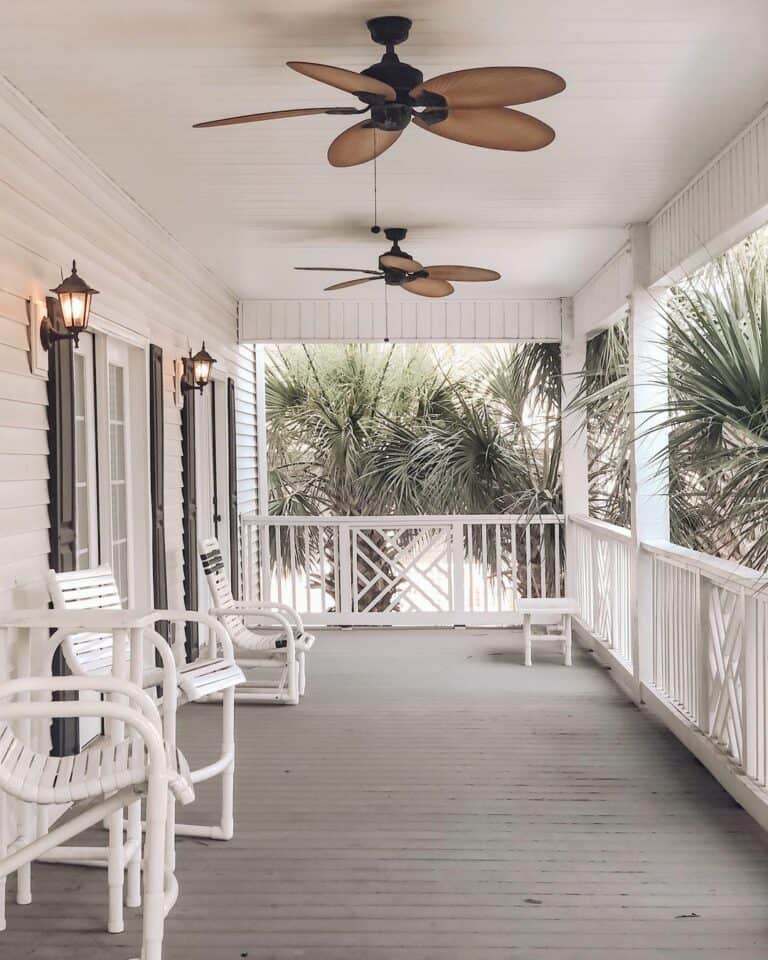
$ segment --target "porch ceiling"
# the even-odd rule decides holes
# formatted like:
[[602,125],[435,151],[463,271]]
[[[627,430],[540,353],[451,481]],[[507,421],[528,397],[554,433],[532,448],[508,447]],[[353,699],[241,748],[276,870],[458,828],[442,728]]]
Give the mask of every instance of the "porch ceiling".
[[344,118],[321,117],[204,131],[191,130],[194,121],[262,109],[346,103],[345,95],[302,78],[283,66],[286,58],[317,60],[359,70],[379,58],[363,24],[367,17],[385,12],[411,15],[416,23],[402,56],[431,75],[465,66],[524,63],[556,69],[569,83],[564,95],[531,106],[531,112],[555,126],[559,137],[551,148],[528,156],[473,149],[412,130],[379,163],[379,222],[411,227],[407,248],[423,262],[459,261],[495,267],[505,275],[500,283],[460,291],[458,296],[546,297],[572,294],[620,245],[627,222],[647,219],[761,108],[768,88],[768,59],[763,55],[768,15],[766,0],[570,0],[475,0],[424,0],[418,5],[392,0],[194,0],[137,0],[128,6],[87,0],[6,4],[0,46],[1,70],[81,148],[243,298],[316,297],[322,285],[316,275],[294,273],[293,264],[370,265],[383,242],[368,232],[372,216],[372,166],[337,171],[325,163],[325,147],[346,122]]

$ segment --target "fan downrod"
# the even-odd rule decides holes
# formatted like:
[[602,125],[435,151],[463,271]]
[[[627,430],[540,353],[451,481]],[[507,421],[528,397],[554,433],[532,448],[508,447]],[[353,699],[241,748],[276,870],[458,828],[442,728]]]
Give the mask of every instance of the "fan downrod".
[[412,22],[409,18],[398,16],[382,16],[368,20],[367,24],[371,37],[374,42],[390,48],[405,42],[408,38]]

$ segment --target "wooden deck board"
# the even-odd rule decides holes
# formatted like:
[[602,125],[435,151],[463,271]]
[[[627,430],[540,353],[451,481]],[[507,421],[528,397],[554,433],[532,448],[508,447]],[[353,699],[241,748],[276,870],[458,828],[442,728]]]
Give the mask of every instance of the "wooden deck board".
[[[229,844],[181,839],[178,848],[180,899],[167,924],[166,960],[437,960],[629,958],[761,958],[768,954],[768,846],[765,835],[673,737],[626,701],[600,668],[580,653],[572,670],[560,666],[554,649],[536,649],[533,669],[522,668],[520,635],[488,631],[354,631],[321,633],[311,661],[309,697],[297,708],[246,704],[238,708],[237,838]],[[81,868],[35,866],[32,907],[8,906],[8,930],[0,936],[0,958],[122,960],[136,955],[138,924],[133,910],[126,935],[104,934],[105,879],[102,873]],[[189,756],[203,761],[216,741],[217,707],[198,706],[182,710],[181,742]],[[214,799],[205,785],[192,812],[203,819]]]

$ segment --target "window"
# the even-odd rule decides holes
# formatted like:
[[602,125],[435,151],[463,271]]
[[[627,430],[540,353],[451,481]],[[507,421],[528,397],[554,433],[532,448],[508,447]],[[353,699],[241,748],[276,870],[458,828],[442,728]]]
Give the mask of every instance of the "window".
[[92,335],[83,334],[79,346],[73,353],[74,414],[74,457],[76,514],[75,543],[75,565],[77,569],[86,569],[98,564],[98,530],[96,461],[96,442],[94,388],[93,340]]
[[111,562],[123,606],[127,606],[129,594],[129,568],[128,489],[126,463],[126,435],[127,431],[125,385],[125,367],[110,362],[108,369],[109,483],[111,518]]

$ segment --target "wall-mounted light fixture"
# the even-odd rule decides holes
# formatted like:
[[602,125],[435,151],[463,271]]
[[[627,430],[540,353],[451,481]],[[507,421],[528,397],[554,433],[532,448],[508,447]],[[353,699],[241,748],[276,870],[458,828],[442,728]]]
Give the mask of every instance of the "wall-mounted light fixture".
[[182,383],[183,389],[190,390],[198,389],[202,394],[205,387],[210,381],[212,366],[216,361],[206,350],[204,340],[200,349],[194,356],[190,348],[189,356],[185,362],[187,370],[187,378]]
[[[93,295],[99,293],[78,276],[75,260],[72,261],[72,274],[49,292],[56,294],[56,298],[50,297],[46,298],[47,316],[42,319],[40,326],[40,337],[43,349],[47,351],[56,341],[69,339],[74,341],[76,347],[79,342],[79,335],[87,329]],[[57,329],[55,323],[57,316],[63,321],[64,331]]]

